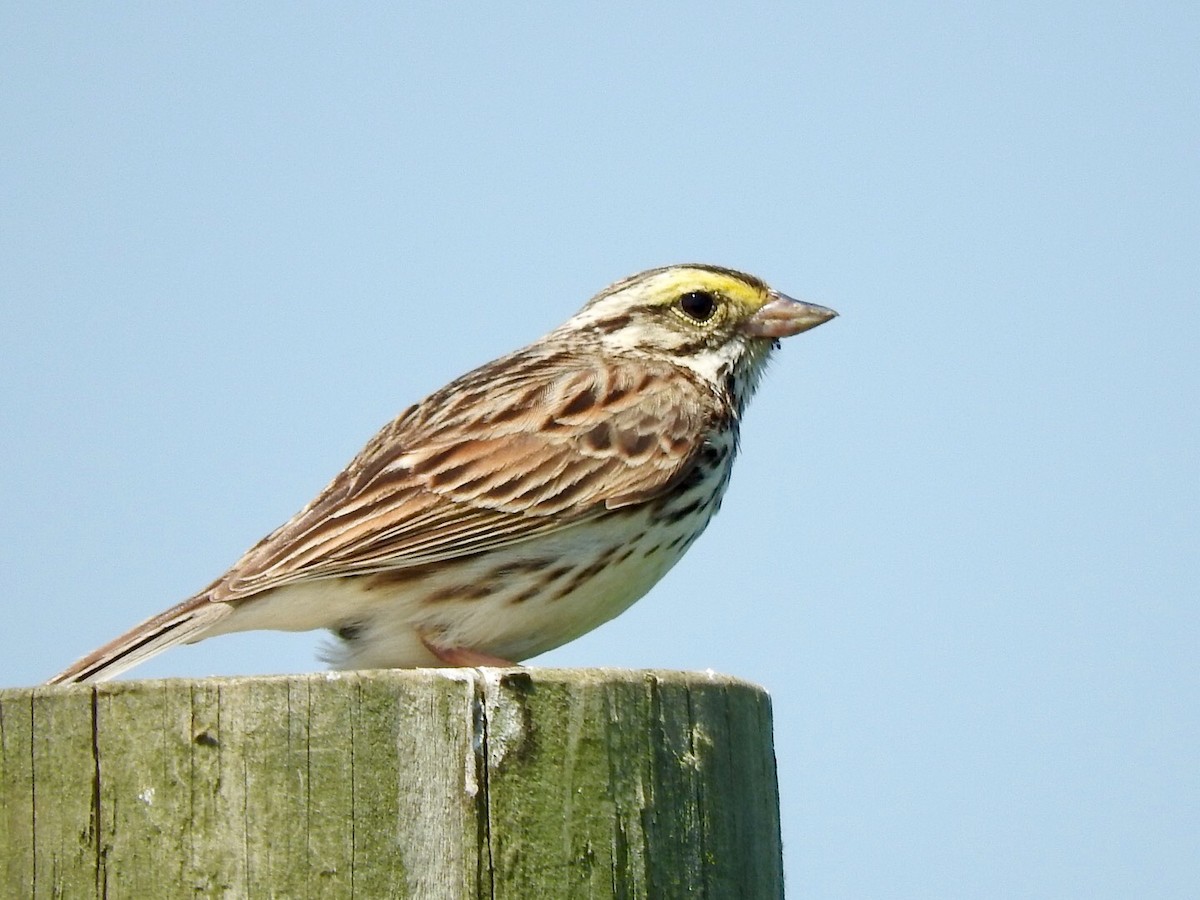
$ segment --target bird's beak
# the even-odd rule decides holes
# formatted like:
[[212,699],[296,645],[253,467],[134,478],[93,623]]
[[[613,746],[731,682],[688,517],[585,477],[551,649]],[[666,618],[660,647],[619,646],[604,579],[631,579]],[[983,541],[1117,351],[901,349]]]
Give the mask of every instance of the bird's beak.
[[791,336],[813,328],[838,315],[834,310],[814,304],[799,301],[778,293],[772,292],[771,299],[744,323],[743,332],[752,337],[774,339]]

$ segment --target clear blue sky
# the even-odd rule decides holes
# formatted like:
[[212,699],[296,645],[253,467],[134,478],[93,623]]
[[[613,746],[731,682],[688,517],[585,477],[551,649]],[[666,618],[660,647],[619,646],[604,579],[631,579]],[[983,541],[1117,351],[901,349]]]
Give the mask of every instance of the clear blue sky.
[[[3,684],[32,684],[119,631],[200,588],[312,496],[393,413],[465,370],[540,335],[610,281],[649,266],[695,259],[748,269],[791,293],[837,308],[842,318],[788,343],[748,415],[743,453],[723,512],[682,564],[628,614],[537,664],[712,668],[764,683],[774,696],[789,893],[819,898],[1195,897],[1200,889],[1200,65],[1200,6],[1194,3],[635,4],[500,12],[492,5],[5,4],[0,13],[0,544],[4,577]],[[319,636],[253,635],[173,651],[137,671],[146,676],[312,670]]]

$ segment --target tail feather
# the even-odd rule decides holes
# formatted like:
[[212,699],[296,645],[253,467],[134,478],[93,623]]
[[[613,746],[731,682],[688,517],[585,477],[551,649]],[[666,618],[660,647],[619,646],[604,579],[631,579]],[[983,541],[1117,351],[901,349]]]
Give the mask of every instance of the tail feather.
[[50,684],[96,682],[108,680],[171,647],[199,640],[206,636],[215,624],[233,611],[229,604],[212,602],[205,594],[200,594],[143,622],[132,629],[82,658],[46,682]]

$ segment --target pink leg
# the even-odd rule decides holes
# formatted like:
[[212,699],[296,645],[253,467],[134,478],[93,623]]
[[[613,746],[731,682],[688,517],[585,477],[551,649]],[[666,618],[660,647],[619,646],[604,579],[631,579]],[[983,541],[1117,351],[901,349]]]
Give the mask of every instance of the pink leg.
[[465,648],[443,648],[431,643],[426,637],[422,636],[422,643],[438,660],[450,666],[459,667],[492,667],[507,668],[517,666],[514,662],[480,652]]

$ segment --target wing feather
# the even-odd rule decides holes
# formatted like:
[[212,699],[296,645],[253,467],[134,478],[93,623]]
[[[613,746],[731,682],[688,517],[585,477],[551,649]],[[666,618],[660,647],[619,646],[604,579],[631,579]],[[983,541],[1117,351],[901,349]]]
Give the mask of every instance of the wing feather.
[[409,409],[378,433],[351,463],[311,504],[249,551],[204,593],[214,601],[234,600],[297,581],[358,574],[434,563],[476,554],[552,532],[616,508],[653,499],[685,476],[694,463],[705,434],[733,412],[712,389],[686,370],[661,362],[548,353],[531,348],[474,371]]

